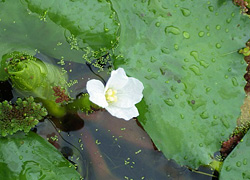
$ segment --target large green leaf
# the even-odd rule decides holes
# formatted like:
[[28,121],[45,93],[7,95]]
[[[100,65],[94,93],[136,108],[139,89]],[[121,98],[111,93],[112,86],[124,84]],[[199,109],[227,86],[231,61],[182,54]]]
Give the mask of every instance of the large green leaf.
[[[97,0],[89,1],[80,0],[76,1],[65,0],[55,1],[29,1],[10,0],[6,1],[0,1],[0,61],[4,54],[10,53],[14,51],[25,51],[32,55],[38,52],[41,52],[54,58],[74,61],[77,62],[85,62],[82,57],[85,54],[98,49],[110,49],[114,44],[119,26],[116,21],[116,17],[109,3],[105,1],[101,2]],[[5,68],[1,64],[0,79],[5,80],[3,68]]]
[[144,94],[144,101],[138,105],[140,114],[138,118],[158,148],[164,153],[167,158],[171,158],[182,164],[195,168],[202,164],[207,164],[211,162],[214,153],[220,149],[221,141],[226,139],[233,130],[236,124],[236,119],[240,113],[240,106],[245,96],[243,88],[245,84],[243,77],[246,66],[242,57],[237,52],[249,38],[250,19],[240,14],[238,8],[233,5],[231,1],[221,2],[217,1],[151,0],[131,0],[127,1],[111,0],[121,24],[121,33],[119,46],[116,52],[115,66],[124,68],[129,75],[137,78],[142,81],[145,87]]
[[80,176],[72,164],[71,164],[50,144],[37,134],[31,132],[26,135],[21,133],[10,136],[0,138],[0,179],[9,180],[16,180],[14,179],[25,180],[37,179],[50,180],[56,179],[65,180],[79,180]]
[[223,164],[221,171],[220,178],[222,180],[249,179],[250,179],[250,131],[248,131],[248,133],[244,136],[243,141],[239,143],[236,147],[230,154],[226,159]]

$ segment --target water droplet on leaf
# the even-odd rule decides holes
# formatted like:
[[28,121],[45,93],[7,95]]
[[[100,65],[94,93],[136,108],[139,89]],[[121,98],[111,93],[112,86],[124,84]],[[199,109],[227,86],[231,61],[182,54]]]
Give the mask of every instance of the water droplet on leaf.
[[205,33],[203,32],[205,31],[201,31],[197,34],[201,37],[203,37]]
[[158,60],[153,56],[151,56],[150,62],[154,63],[155,62]]
[[221,48],[221,44],[217,43],[216,46],[217,49],[220,49]]
[[184,31],[183,34],[184,38],[189,39],[190,38],[190,34],[188,32]]
[[178,50],[179,48],[178,44],[175,44],[174,47],[175,50]]
[[174,26],[167,26],[165,29],[165,33],[173,33],[171,34],[177,35],[181,33],[179,29],[180,28],[178,28]]
[[195,73],[193,74],[200,76],[201,75],[200,68],[197,66],[193,64],[194,65],[192,65],[188,68],[193,72]]
[[190,10],[185,8],[181,8],[181,13],[182,11],[183,16],[187,17],[188,16],[191,14]]
[[232,82],[234,86],[238,86],[238,82],[236,78],[234,76],[232,79]]
[[209,116],[207,112],[205,111],[201,113],[200,116],[202,119],[207,119]]
[[171,53],[169,52],[171,51],[167,48],[163,48],[161,49],[162,53],[167,54]]
[[245,157],[243,160],[243,165],[247,165],[247,159]]
[[155,25],[157,27],[159,27],[160,26],[160,22],[156,22]]
[[231,166],[229,165],[230,166],[226,166],[225,170],[226,168],[226,171],[230,171],[231,170]]
[[169,99],[165,99],[164,102],[169,106],[174,106],[175,104],[171,98],[167,98]]
[[225,21],[228,23],[232,22],[231,21],[231,18],[229,18]]
[[221,28],[220,24],[219,26],[218,24],[216,27],[217,30],[220,30]]
[[236,166],[239,167],[241,166],[241,162],[239,160],[237,163],[236,161]]

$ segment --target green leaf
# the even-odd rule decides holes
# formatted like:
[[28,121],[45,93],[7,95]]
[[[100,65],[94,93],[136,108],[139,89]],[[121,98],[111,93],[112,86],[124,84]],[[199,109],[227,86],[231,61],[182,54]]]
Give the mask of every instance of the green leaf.
[[250,147],[250,132],[249,130],[245,136],[244,135],[243,141],[241,141],[229,155],[225,160],[222,167],[220,175],[220,179],[222,180],[226,180],[245,179],[250,179]]
[[8,136],[5,138],[0,138],[0,179],[10,180],[17,179],[24,180],[37,179],[50,180],[54,179],[71,180],[79,180],[80,176],[72,164],[71,164],[50,144],[37,134],[31,132],[26,135],[20,133],[12,136]]
[[[116,34],[119,28],[114,12],[108,2],[104,1],[101,2],[97,0],[89,1],[80,0],[78,1],[65,0],[55,1],[23,1],[10,0],[6,1],[0,1],[0,5],[1,9],[0,14],[0,60],[4,55],[14,51],[23,52],[33,55],[38,52],[45,54],[54,58],[65,60],[69,60],[77,62],[85,62],[82,56],[86,54],[91,54],[95,50],[102,54],[105,49],[110,49],[116,40]],[[4,80],[8,77],[4,73],[4,65],[1,63],[0,70],[0,80]]]
[[119,46],[116,52],[115,67],[123,67],[129,75],[137,78],[142,81],[145,87],[144,94],[144,101],[138,105],[140,115],[139,120],[159,150],[163,151],[166,157],[173,159],[180,164],[196,168],[200,165],[210,163],[214,153],[220,149],[221,141],[226,139],[236,126],[236,120],[240,113],[240,106],[245,96],[244,89],[245,82],[244,77],[246,65],[242,56],[237,53],[238,49],[242,48],[249,37],[249,18],[240,14],[238,9],[229,0],[218,5],[217,1],[187,1],[179,0],[175,1],[153,0],[131,0],[127,1],[111,0],[114,9],[117,13],[121,26],[121,33]]
[[85,44],[96,50],[103,47],[109,48],[113,47],[111,41],[115,41],[116,36],[118,28],[114,11],[112,11],[110,4],[106,1],[94,0],[90,1],[78,0],[32,0],[25,0],[28,4],[28,8],[33,12],[45,17],[45,18],[49,17],[52,21],[68,30],[78,38],[82,39],[83,43],[87,43]]

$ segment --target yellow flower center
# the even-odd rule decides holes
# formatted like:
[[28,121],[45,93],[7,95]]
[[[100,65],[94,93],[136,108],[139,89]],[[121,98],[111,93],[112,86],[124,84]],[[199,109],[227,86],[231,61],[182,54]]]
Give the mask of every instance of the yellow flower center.
[[116,102],[117,100],[117,96],[116,95],[117,91],[109,88],[106,92],[105,95],[106,99],[108,103]]

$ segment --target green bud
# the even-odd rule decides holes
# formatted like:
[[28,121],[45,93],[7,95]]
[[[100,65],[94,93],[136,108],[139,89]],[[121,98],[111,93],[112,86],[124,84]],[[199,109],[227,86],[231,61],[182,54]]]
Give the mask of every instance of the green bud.
[[7,61],[7,65],[6,70],[8,74],[13,86],[21,95],[26,96],[31,96],[49,100],[55,101],[56,97],[54,95],[53,86],[59,86],[67,90],[66,81],[67,83],[67,76],[65,73],[63,74],[60,68],[52,64],[44,62],[32,56],[19,53],[13,53],[13,58]]

